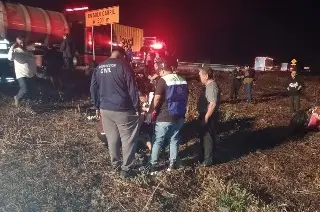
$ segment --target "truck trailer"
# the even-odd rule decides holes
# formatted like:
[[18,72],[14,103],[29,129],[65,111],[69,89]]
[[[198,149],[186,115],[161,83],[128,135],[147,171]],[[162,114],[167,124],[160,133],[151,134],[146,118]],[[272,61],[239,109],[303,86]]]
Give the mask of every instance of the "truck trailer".
[[85,11],[77,11],[77,16],[71,12],[63,14],[59,12],[46,10],[40,8],[27,6],[19,4],[4,2],[0,1],[0,41],[2,41],[0,48],[2,48],[6,45],[5,49],[0,50],[0,58],[5,59],[10,46],[15,40],[17,36],[21,36],[25,38],[26,43],[31,44],[36,44],[40,46],[52,44],[59,45],[62,41],[64,34],[69,34],[74,42],[78,53],[76,61],[83,65],[87,65],[91,63],[93,59],[92,57],[93,39],[94,38],[95,51],[96,55],[96,61],[100,62],[108,58],[110,54],[111,45],[119,45],[130,48],[134,51],[139,51],[143,44],[143,30],[138,28],[126,26],[118,24],[113,24],[113,43],[111,43],[110,34],[111,36],[111,25],[95,27],[94,30],[94,36],[92,36],[91,28],[86,28],[84,23]]
[[271,71],[273,67],[273,59],[269,57],[256,57],[255,59],[254,70],[259,71]]

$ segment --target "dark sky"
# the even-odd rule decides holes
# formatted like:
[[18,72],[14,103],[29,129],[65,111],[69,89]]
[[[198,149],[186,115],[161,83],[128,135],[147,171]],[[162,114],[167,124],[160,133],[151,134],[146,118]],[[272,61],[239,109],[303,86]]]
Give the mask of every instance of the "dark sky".
[[187,60],[210,59],[211,63],[242,64],[252,64],[255,56],[269,56],[274,58],[276,62],[288,62],[294,57],[300,62],[309,65],[317,65],[318,60],[320,64],[320,4],[315,0],[290,1],[286,0],[246,0],[200,0],[196,1],[182,0],[93,0],[82,1],[68,0],[63,1],[25,0],[20,0],[21,3],[53,10],[62,10],[72,4],[76,6],[89,5],[90,9],[94,9],[116,5],[120,5],[120,24],[143,28],[146,36],[158,36],[170,39],[174,41],[176,51],[180,58]]

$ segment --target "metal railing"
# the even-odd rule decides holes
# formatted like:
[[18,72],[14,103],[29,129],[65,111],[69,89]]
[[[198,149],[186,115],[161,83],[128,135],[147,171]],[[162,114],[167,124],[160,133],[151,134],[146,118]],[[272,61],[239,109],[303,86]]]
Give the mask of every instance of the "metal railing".
[[199,68],[204,67],[209,67],[216,71],[224,71],[228,72],[229,71],[234,71],[232,70],[236,69],[236,65],[232,65],[216,64],[197,63],[183,62],[179,62],[178,65],[178,70],[191,71],[197,71]]

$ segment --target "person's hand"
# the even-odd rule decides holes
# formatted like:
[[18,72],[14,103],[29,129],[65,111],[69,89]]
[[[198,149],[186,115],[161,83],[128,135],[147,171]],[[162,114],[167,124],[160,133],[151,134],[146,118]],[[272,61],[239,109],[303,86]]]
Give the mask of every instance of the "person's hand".
[[13,49],[20,47],[19,46],[19,44],[18,43],[14,43],[13,45]]
[[156,121],[157,115],[156,111],[155,111],[151,113],[147,113],[146,116],[146,122],[149,124],[154,123]]
[[203,126],[207,124],[208,122],[209,121],[205,118],[204,118],[200,120],[200,126]]
[[96,116],[98,120],[101,118],[101,115],[99,110],[96,110]]

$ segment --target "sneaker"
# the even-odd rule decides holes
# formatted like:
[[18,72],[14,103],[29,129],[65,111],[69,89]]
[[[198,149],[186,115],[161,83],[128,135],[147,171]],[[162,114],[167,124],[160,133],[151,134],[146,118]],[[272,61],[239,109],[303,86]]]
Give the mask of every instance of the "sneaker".
[[127,171],[122,170],[120,173],[120,178],[124,180],[126,179],[133,178],[137,175],[136,173],[131,170]]
[[120,172],[121,170],[121,166],[119,165],[113,165],[112,167],[112,171],[116,172]]
[[155,165],[153,165],[149,163],[148,164],[140,168],[139,171],[144,174],[154,176],[152,175],[156,175],[158,172],[158,167]]
[[202,162],[200,166],[204,167],[208,167],[213,165],[213,162],[211,161],[206,161]]
[[175,163],[170,163],[169,168],[168,166],[167,170],[169,173],[170,171],[183,168],[183,166],[182,165],[177,163],[178,162],[173,162]]

